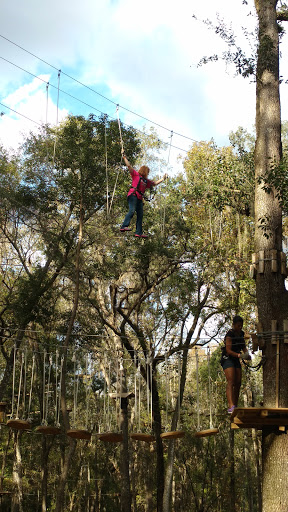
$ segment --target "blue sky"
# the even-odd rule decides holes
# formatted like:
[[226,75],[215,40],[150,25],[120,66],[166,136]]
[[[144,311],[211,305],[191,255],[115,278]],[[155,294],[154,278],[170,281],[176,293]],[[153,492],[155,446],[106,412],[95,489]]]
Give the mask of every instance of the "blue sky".
[[[210,140],[212,136],[219,145],[228,143],[228,133],[241,125],[252,131],[255,115],[255,84],[234,75],[234,69],[227,69],[224,63],[210,64],[200,68],[196,64],[203,55],[209,55],[224,49],[223,43],[210,31],[192,18],[193,14],[214,20],[218,11],[239,35],[241,44],[248,46],[242,35],[241,27],[255,28],[255,18],[248,13],[253,9],[253,1],[249,0],[249,6],[242,5],[242,0],[207,0],[202,4],[195,0],[147,0],[143,2],[132,0],[67,0],[43,2],[36,0],[15,0],[1,5],[0,34],[52,64],[54,69],[0,37],[0,56],[29,71],[44,81],[37,79],[0,58],[0,102],[38,122],[46,122],[46,81],[57,87],[57,68],[61,70],[116,102],[167,127],[168,131],[158,129],[160,138],[168,142],[170,129],[198,140]],[[5,113],[0,119],[0,139],[5,146],[17,147],[23,135],[36,126],[0,105],[0,111]],[[62,74],[60,80],[60,89],[115,117],[115,106]],[[69,113],[87,115],[93,110],[60,92],[59,105],[59,120]],[[56,117],[57,90],[49,86],[48,121],[55,125]],[[138,128],[143,126],[144,121],[120,108],[120,116],[123,121]],[[188,150],[191,141],[174,135],[172,144]],[[283,86],[282,103],[284,107],[284,120],[287,104],[288,86]],[[175,149],[171,156],[174,161],[179,152]],[[287,43],[282,44],[283,53]]]

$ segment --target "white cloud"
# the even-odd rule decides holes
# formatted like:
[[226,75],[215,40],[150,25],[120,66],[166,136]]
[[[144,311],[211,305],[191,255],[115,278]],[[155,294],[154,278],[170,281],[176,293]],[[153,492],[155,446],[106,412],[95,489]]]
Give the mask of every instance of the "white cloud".
[[[241,124],[250,129],[254,122],[255,106],[254,85],[250,86],[248,81],[233,78],[233,69],[228,76],[223,65],[218,64],[197,68],[196,64],[202,56],[221,51],[225,48],[219,38],[191,17],[194,13],[200,18],[216,19],[216,10],[223,16],[228,24],[232,21],[242,45],[249,45],[243,38],[241,26],[253,29],[256,25],[252,16],[247,16],[254,2],[249,0],[249,6],[243,6],[241,0],[207,0],[203,3],[189,0],[147,0],[143,3],[132,0],[83,0],[80,7],[77,0],[52,0],[48,3],[31,0],[27,2],[16,0],[12,3],[5,2],[1,12],[0,32],[55,66],[55,70],[1,39],[1,52],[3,56],[36,74],[51,74],[51,83],[57,84],[57,69],[60,68],[108,96],[115,101],[177,132],[184,133],[198,140],[214,137],[217,143],[227,143],[229,131],[237,128]],[[1,98],[15,95],[14,106],[18,95],[24,94],[18,106],[30,117],[45,122],[45,84],[37,86],[34,80],[27,84],[28,79],[24,73],[8,64],[0,61],[1,82],[0,87]],[[115,107],[82,88],[77,88],[75,82],[60,79],[64,89],[102,110],[114,115]],[[60,108],[81,113],[81,104],[69,104],[69,98],[60,95]],[[140,123],[139,118],[121,110],[121,119],[136,126]],[[1,126],[15,117],[5,114],[0,123],[0,138],[6,135]],[[173,136],[173,144],[187,148],[189,141]],[[56,120],[54,95],[53,105],[49,106],[49,120]],[[169,132],[159,130],[160,137],[168,142]],[[35,90],[29,89],[32,83]]]
[[[34,78],[31,83],[25,85],[18,88],[0,102],[13,110],[1,106],[1,111],[5,113],[0,117],[0,141],[6,147],[17,148],[25,136],[31,131],[39,130],[37,123],[41,124],[46,123],[46,112],[48,124],[56,124],[57,114],[57,107],[49,97],[48,102],[48,107],[47,109],[46,88],[45,84]],[[58,109],[58,120],[61,121],[68,113],[66,109]],[[45,81],[49,81],[49,75],[41,75],[38,77]]]

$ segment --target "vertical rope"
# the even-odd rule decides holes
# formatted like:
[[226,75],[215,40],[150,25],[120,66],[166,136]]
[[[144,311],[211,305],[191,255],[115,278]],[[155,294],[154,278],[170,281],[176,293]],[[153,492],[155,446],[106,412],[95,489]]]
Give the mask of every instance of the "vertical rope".
[[111,388],[110,386],[111,380],[111,362],[109,362],[108,373],[108,381],[109,389],[108,387],[107,405],[107,425],[108,431],[111,431],[111,425],[110,408],[110,399],[109,392]]
[[178,405],[178,422],[180,425],[180,403],[181,385],[181,359],[179,354],[178,356]]
[[76,398],[76,354],[74,353],[73,352],[72,361],[74,364],[74,375],[73,394],[73,426],[75,426],[76,416],[76,405],[77,407]]
[[121,356],[119,364],[120,378],[120,386],[119,403],[119,428],[121,424],[121,399],[123,383],[123,373],[124,369],[123,364],[123,359]]
[[86,354],[86,421],[85,428],[88,429],[88,419],[89,407],[90,389],[90,378],[88,382],[88,354]]
[[106,180],[106,202],[107,214],[107,218],[109,215],[109,183],[108,178],[109,180],[108,173],[108,164],[107,145],[107,133],[106,126],[107,116],[105,113],[104,120],[104,133],[105,153],[105,160]]
[[138,370],[138,393],[139,391],[138,400],[138,429],[140,432],[140,427],[141,409],[141,374],[140,363],[139,361]]
[[64,356],[63,354],[61,358],[60,369],[59,388],[58,401],[57,420],[56,426],[59,427],[60,425],[60,419],[61,401],[61,394],[62,386],[63,370],[64,360]]
[[22,414],[23,418],[25,417],[26,405],[26,393],[27,375],[27,348],[25,348],[24,355],[24,371],[23,388],[22,407],[23,407]]
[[169,401],[168,388],[169,384],[168,379],[168,356],[166,352],[165,354],[165,376],[166,380],[165,384],[166,394],[166,415],[165,424],[166,424],[165,428],[167,429],[168,425],[168,399]]
[[119,386],[119,357],[117,357],[116,362],[116,397],[115,401],[116,405],[116,425],[118,428],[119,424],[118,422],[119,420],[119,410],[118,412],[119,404],[118,400]]
[[200,429],[200,420],[199,401],[199,363],[198,352],[197,347],[195,347],[196,357],[196,375],[197,393],[197,427],[199,431]]
[[[118,103],[116,109],[118,124],[119,129],[120,141],[121,145],[122,153],[124,152],[124,148],[122,136],[121,125],[119,115],[119,105]],[[119,168],[116,177],[116,178],[111,199],[108,215],[109,214],[111,213],[112,205],[114,200],[114,196],[115,194],[119,176],[120,170],[120,166]],[[122,158],[123,156],[121,153],[121,161],[122,163]]]
[[150,396],[149,387],[150,369],[150,357],[151,356],[147,355],[146,360],[146,392],[147,410],[147,415],[149,419],[150,413]]
[[19,381],[18,394],[17,407],[16,414],[16,418],[19,419],[19,415],[20,399],[22,384],[23,375],[24,357],[24,353],[22,352],[21,362],[20,373]]
[[42,423],[44,423],[45,417],[45,393],[46,377],[45,373],[46,359],[46,350],[44,350],[43,357],[43,385],[42,408],[43,408],[42,413]]
[[[59,70],[58,73],[58,80],[57,97],[57,105],[56,122],[56,128],[58,125],[59,105],[59,98],[60,86],[60,82],[61,70]],[[52,165],[54,169],[55,156],[56,148],[57,133],[55,136],[53,152],[53,161]]]
[[49,368],[48,372],[47,389],[46,401],[45,420],[45,425],[47,425],[48,419],[49,400],[50,388],[51,375],[52,363],[52,356],[50,353],[49,360]]
[[150,413],[151,429],[152,431],[153,423],[153,372],[152,361],[152,357],[150,357],[150,400],[151,398]]
[[46,87],[46,125],[48,125],[48,110],[49,94],[49,82],[47,82]]
[[[162,235],[164,235],[166,218],[166,191],[165,193],[163,203],[163,212],[162,231]],[[168,170],[170,158],[171,148],[173,135],[173,131],[171,131],[170,137],[170,141],[168,155],[166,166],[167,172]],[[165,181],[165,186],[167,186],[167,175]]]
[[58,366],[59,356],[59,352],[60,351],[56,350],[55,363],[55,422],[57,422],[58,411],[57,410],[58,402],[57,397],[58,399]]
[[135,423],[137,429],[138,420],[137,416],[138,408],[137,397],[138,399],[137,392],[137,355],[135,351],[134,356],[134,366],[135,370],[134,377],[134,393],[135,397],[134,404],[134,411]]
[[11,414],[11,418],[13,418],[14,412],[14,408],[15,390],[15,381],[16,363],[16,349],[17,351],[16,345],[14,345],[14,349],[13,364],[13,369],[12,386],[12,401]]
[[117,104],[116,109],[117,116],[118,122],[119,131],[120,137],[120,141],[121,145],[122,153],[124,152],[124,148],[122,136],[121,126],[119,114],[119,104]]
[[210,429],[214,428],[213,427],[212,414],[212,409],[211,390],[211,380],[210,361],[210,347],[208,347],[207,352],[207,357],[208,375],[208,391],[209,401],[210,419]]
[[[107,384],[107,359],[105,354],[104,358],[103,369],[104,369],[103,374],[104,378],[103,397],[103,420],[102,425],[105,430],[107,430]],[[99,422],[99,426],[100,428],[100,424]]]
[[35,354],[33,354],[32,359],[32,363],[31,378],[29,396],[28,409],[27,418],[29,421],[31,408],[32,396],[33,384],[34,378],[35,360]]

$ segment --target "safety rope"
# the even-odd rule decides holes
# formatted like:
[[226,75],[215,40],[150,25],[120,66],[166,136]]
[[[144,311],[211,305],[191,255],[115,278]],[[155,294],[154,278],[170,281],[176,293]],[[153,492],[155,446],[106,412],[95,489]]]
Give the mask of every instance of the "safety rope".
[[[121,126],[119,114],[119,103],[116,107],[117,118],[118,122],[119,131],[121,147],[121,163],[123,156],[124,148],[122,136]],[[112,194],[109,210],[108,215],[110,215],[113,203],[117,185],[121,167],[119,166],[116,177]]]
[[[60,86],[60,82],[61,70],[59,70],[58,73],[58,79],[57,98],[57,102],[56,121],[56,128],[58,125],[59,105],[59,98]],[[55,135],[53,153],[53,161],[52,166],[54,170],[55,155],[56,151],[56,150],[57,132]]]
[[47,82],[46,87],[46,127],[48,124],[48,111],[49,95],[49,82]]
[[62,386],[63,370],[64,360],[64,356],[63,354],[61,358],[60,369],[59,387],[58,402],[58,407],[56,421],[56,426],[59,427],[60,425],[60,419],[61,401],[61,394]]
[[32,398],[32,394],[34,378],[35,364],[35,354],[33,354],[32,359],[32,363],[31,378],[29,396],[28,409],[27,416],[28,421],[30,417]]
[[86,421],[85,426],[87,430],[88,428],[88,418],[89,408],[90,390],[90,378],[88,381],[88,354],[86,354]]
[[180,404],[181,386],[181,358],[179,354],[178,356],[178,399],[177,403],[178,407],[178,422],[180,425]]
[[76,379],[77,381],[76,372],[76,356],[75,351],[72,357],[72,361],[74,364],[74,376],[73,395],[73,426],[75,426],[76,418],[77,399],[77,384]]
[[43,357],[43,388],[42,405],[42,424],[44,424],[45,418],[45,395],[46,377],[45,373],[46,359],[46,350],[44,350]]
[[166,411],[165,426],[166,430],[168,426],[168,411],[169,401],[168,388],[169,384],[168,377],[168,355],[169,354],[165,353],[165,382],[166,400]]
[[138,394],[138,429],[140,432],[140,426],[141,408],[141,382],[142,384],[141,375],[140,363],[139,361],[138,368]]
[[14,415],[14,408],[15,390],[15,381],[16,363],[16,351],[17,349],[15,344],[14,349],[13,365],[13,369],[12,386],[12,402],[11,415],[12,419]]
[[[109,432],[111,429],[111,423],[110,406],[110,398],[109,393],[108,391],[107,402],[107,427]],[[111,362],[109,362],[108,369],[108,382],[109,388],[110,390],[111,376]]]
[[211,380],[210,361],[210,347],[208,347],[207,352],[207,357],[208,375],[208,387],[209,405],[210,424],[210,429],[214,428],[213,427],[212,410],[211,390]]
[[19,419],[19,415],[20,399],[22,385],[23,375],[24,357],[24,353],[22,353],[21,362],[20,373],[18,391],[17,409],[16,412],[16,418]]
[[150,366],[149,364],[150,372],[150,401],[151,399],[150,406],[150,425],[152,431],[153,423],[153,374],[152,361],[152,357],[150,353]]
[[121,399],[123,383],[123,376],[124,368],[123,363],[123,359],[121,356],[119,364],[120,381],[120,385],[119,402],[119,429],[120,431],[121,423]]
[[57,421],[57,416],[58,400],[58,368],[59,352],[60,351],[56,350],[55,361],[55,421]]
[[[162,235],[164,235],[166,218],[166,190],[168,177],[167,179],[167,174],[166,172],[165,185],[165,191],[163,195],[163,216],[161,230]],[[173,135],[173,131],[171,131],[170,137],[170,141],[168,155],[166,166],[167,172],[169,167],[171,148]]]
[[119,104],[117,104],[116,109],[118,124],[120,137],[121,149],[121,154],[123,154],[124,150],[124,146],[122,136],[121,126],[119,114]]
[[134,376],[134,397],[135,395],[134,404],[134,422],[136,425],[137,428],[138,420],[137,416],[138,408],[138,400],[137,391],[138,393],[137,386],[137,369],[138,371],[137,364],[137,355],[135,350],[134,359],[134,365],[136,370]]
[[253,366],[248,363],[248,362],[243,359],[242,360],[242,361],[247,369],[253,371],[257,371],[261,369],[261,367],[263,367],[267,359],[265,356],[262,356],[260,362]]
[[24,352],[24,370],[23,387],[22,406],[22,415],[23,419],[25,417],[26,405],[26,394],[27,376],[27,347]]
[[107,214],[107,218],[109,215],[109,184],[108,167],[108,163],[107,144],[107,131],[106,127],[107,115],[105,115],[104,118],[104,133],[105,153],[105,160],[106,180],[106,202]]
[[196,380],[197,404],[197,422],[198,432],[200,429],[200,413],[199,406],[200,408],[199,401],[199,360],[198,351],[197,349],[195,350],[196,354]]
[[49,367],[48,374],[46,398],[46,404],[45,413],[44,424],[47,425],[48,421],[49,400],[50,391],[51,373],[53,359],[52,361],[52,355],[50,355],[49,358]]

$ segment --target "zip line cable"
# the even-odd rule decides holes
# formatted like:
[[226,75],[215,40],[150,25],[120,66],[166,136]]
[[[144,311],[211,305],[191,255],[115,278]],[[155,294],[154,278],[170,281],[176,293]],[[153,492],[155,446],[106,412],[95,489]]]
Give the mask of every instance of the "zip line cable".
[[[90,87],[68,74],[62,71],[62,74],[68,78],[74,81],[80,85],[86,88],[95,94],[96,94],[116,106],[120,106],[124,110],[146,121],[167,131],[171,131],[172,130],[139,114],[123,106],[121,106],[109,98],[108,98],[94,89]],[[57,70],[57,68],[53,65],[26,49],[20,45],[0,34],[0,37],[25,52],[54,69]],[[174,134],[181,137],[191,141],[198,142],[197,140],[182,134],[174,132]]]

